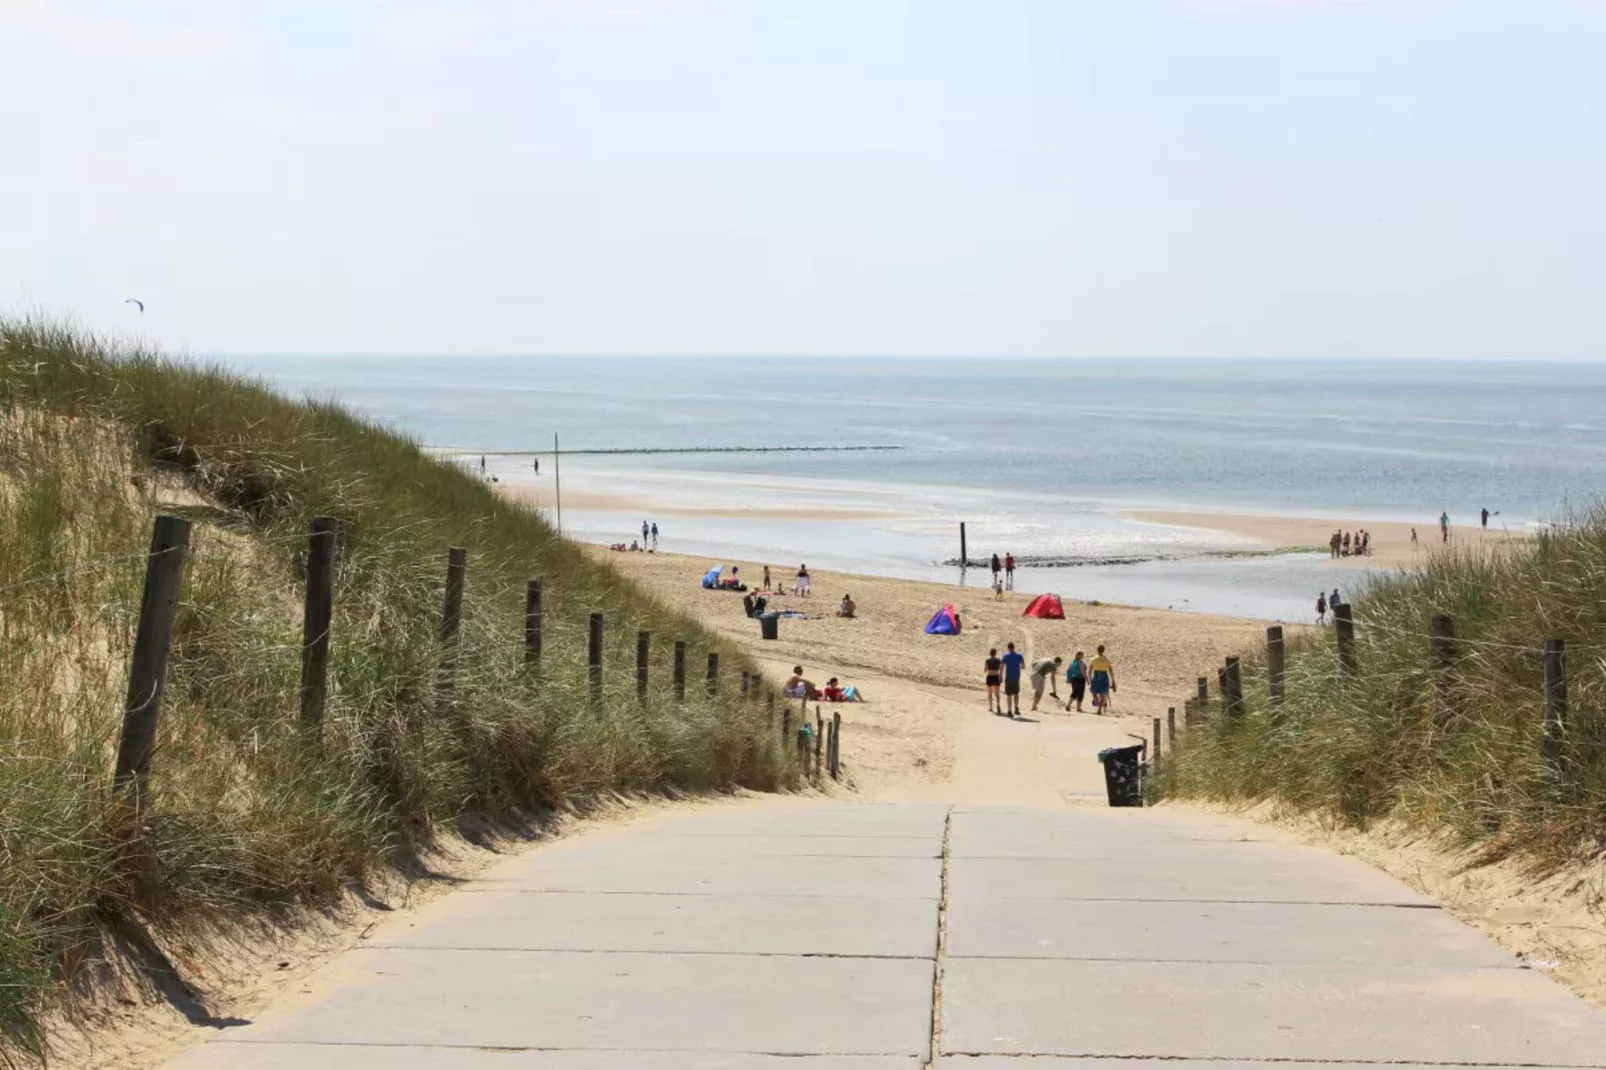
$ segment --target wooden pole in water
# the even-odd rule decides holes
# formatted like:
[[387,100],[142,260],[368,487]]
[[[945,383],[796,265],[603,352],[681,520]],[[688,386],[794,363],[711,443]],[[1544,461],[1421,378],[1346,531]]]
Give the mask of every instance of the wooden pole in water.
[[959,526],[960,540],[960,566],[962,570],[967,566],[968,560],[966,533],[966,524],[962,521]]

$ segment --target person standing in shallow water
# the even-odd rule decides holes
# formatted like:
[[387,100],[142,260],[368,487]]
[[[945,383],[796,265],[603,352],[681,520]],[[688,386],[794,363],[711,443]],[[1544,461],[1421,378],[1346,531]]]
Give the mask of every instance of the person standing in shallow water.
[[995,585],[998,583],[1002,569],[1002,563],[998,555],[995,552],[991,557],[991,571],[994,579]]
[[659,531],[657,523],[653,522],[651,526],[651,530],[652,546],[655,551],[658,547],[658,543]]
[[1010,590],[1014,590],[1014,583],[1015,561],[1011,552],[1005,556],[1004,562],[1006,578],[1006,588]]

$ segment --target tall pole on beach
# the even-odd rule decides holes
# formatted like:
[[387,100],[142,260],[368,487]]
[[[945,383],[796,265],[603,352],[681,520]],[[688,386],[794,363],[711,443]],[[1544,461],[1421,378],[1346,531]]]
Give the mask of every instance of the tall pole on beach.
[[959,525],[960,546],[959,565],[962,570],[967,566],[968,560],[966,540],[966,524],[962,520]]
[[556,503],[556,522],[557,529],[560,534],[562,530],[561,511],[561,481],[559,441],[558,433],[554,432],[554,455],[553,460]]

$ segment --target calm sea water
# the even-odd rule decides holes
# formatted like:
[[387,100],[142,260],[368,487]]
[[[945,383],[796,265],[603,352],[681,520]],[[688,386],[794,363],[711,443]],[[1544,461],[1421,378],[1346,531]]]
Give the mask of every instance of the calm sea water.
[[[1337,576],[1319,559],[1239,562],[1181,560],[1224,544],[1119,518],[1120,509],[1140,506],[1401,520],[1432,526],[1442,509],[1466,523],[1484,506],[1498,513],[1495,525],[1519,527],[1595,501],[1606,473],[1606,364],[1358,362],[1324,363],[826,359],[281,356],[228,359],[291,393],[335,398],[430,445],[491,455],[490,469],[508,482],[530,482],[528,458],[497,455],[550,448],[556,431],[565,449],[891,445],[891,452],[665,454],[608,458],[564,457],[565,486],[702,504],[787,505],[816,509],[883,508],[900,519],[844,523],[676,518],[672,547],[715,556],[801,558],[822,567],[914,576],[947,576],[941,562],[955,555],[954,521],[969,520],[972,557],[1001,549],[1058,560],[1152,559],[1140,567],[1061,569],[1022,582],[1087,597],[1292,619],[1305,613],[1316,589],[1356,580],[1353,571]],[[586,539],[628,539],[640,520],[596,511],[567,510],[564,528]]]

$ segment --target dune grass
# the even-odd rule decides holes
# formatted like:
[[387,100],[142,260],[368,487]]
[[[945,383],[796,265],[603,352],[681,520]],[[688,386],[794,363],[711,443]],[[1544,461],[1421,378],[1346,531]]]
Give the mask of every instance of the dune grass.
[[[0,1065],[44,1053],[39,1019],[110,926],[163,926],[331,897],[428,842],[434,829],[467,815],[505,815],[602,791],[780,789],[791,777],[761,703],[741,700],[730,677],[751,667],[727,651],[720,694],[693,685],[682,702],[668,694],[670,643],[687,640],[690,665],[701,666],[712,638],[558,536],[536,513],[503,500],[479,480],[329,403],[294,403],[222,369],[183,366],[38,322],[0,321]],[[161,511],[188,515],[194,524],[149,795],[138,838],[110,783],[152,518]],[[311,741],[298,724],[302,565],[307,521],[320,513],[341,521],[328,705],[321,741]],[[438,701],[438,631],[448,546],[467,547],[469,564],[455,702]],[[537,672],[525,664],[522,645],[524,586],[533,577],[545,580],[545,654]],[[590,612],[607,615],[606,678],[600,698],[590,693],[584,662]],[[636,630],[653,631],[655,686],[643,700],[634,688]]]
[[[1340,671],[1333,627],[1289,641],[1287,653],[1287,700],[1280,713],[1270,709],[1263,652],[1244,660],[1245,713],[1227,717],[1218,703],[1153,783],[1158,794],[1233,800],[1276,799],[1294,809],[1359,827],[1390,816],[1499,852],[1519,850],[1549,862],[1606,848],[1606,510],[1596,509],[1529,542],[1484,546],[1474,543],[1433,555],[1426,564],[1373,583],[1353,601],[1358,674]],[[1549,638],[1567,643],[1568,715],[1551,760],[1546,760],[1543,649]],[[1436,668],[1429,636],[1431,618],[1440,612],[1452,617],[1457,638],[1453,667],[1446,673]]]

